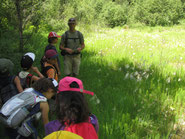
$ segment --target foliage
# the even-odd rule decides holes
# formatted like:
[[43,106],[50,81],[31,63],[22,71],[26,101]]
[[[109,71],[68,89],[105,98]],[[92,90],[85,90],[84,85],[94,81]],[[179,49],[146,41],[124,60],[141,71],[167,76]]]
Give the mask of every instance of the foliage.
[[124,3],[123,5],[119,5],[113,2],[109,2],[105,4],[104,3],[102,11],[100,15],[100,18],[102,18],[108,26],[112,27],[119,26],[123,26],[127,21],[127,4]]
[[144,0],[145,1],[141,0],[139,2],[135,3],[136,5],[137,12],[136,16],[135,16],[137,20],[146,24],[149,25],[153,26],[158,25],[163,25],[161,26],[177,24],[179,19],[181,19],[183,16],[183,9],[182,4],[180,0]]

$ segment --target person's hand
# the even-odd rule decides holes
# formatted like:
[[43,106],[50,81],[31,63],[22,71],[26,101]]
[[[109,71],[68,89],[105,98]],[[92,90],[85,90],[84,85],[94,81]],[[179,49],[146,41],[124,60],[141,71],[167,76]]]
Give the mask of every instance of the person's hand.
[[77,48],[77,51],[80,52],[81,52],[82,48]]
[[64,49],[70,54],[74,53],[73,52],[73,50],[69,48]]
[[33,67],[32,65],[31,69],[34,73],[35,72],[39,71],[37,67]]

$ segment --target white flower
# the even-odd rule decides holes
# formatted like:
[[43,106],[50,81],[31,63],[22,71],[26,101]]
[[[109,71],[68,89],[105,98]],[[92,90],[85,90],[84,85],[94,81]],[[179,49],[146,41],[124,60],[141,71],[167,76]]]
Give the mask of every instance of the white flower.
[[90,101],[92,101],[96,103],[94,104],[99,104],[100,102],[100,101],[96,95],[93,95],[95,96],[91,97]]
[[97,97],[96,102],[97,105],[98,103],[99,105],[100,101]]
[[149,76],[149,74],[146,74],[146,75],[144,76],[147,80]]
[[131,73],[130,75],[130,79],[135,79],[133,75]]
[[170,83],[170,77],[168,77],[166,81],[168,82],[166,83]]
[[126,79],[129,77],[129,73],[128,72],[125,76],[125,80]]
[[136,77],[138,74],[137,70],[134,74]]
[[179,83],[181,80],[181,78],[179,78],[178,81]]
[[170,108],[173,112],[174,109],[176,109],[171,106],[170,107]]
[[129,67],[128,63],[125,67],[127,70]]

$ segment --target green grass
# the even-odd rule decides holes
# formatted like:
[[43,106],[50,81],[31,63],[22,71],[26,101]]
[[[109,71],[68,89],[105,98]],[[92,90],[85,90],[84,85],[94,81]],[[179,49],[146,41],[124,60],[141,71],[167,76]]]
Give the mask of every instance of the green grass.
[[99,137],[112,139],[123,138],[167,138],[175,134],[179,127],[174,128],[174,125],[178,125],[184,114],[183,109],[185,97],[184,84],[184,61],[185,50],[184,45],[185,43],[184,38],[185,36],[184,29],[179,27],[166,27],[146,28],[129,29],[120,28],[110,29],[102,29],[92,34],[87,34],[86,43],[86,49],[84,50],[80,74],[79,78],[83,80],[85,87],[95,92],[96,96],[95,100],[89,97],[91,109],[98,116],[100,127]]
[[[185,37],[184,28],[179,26],[175,27],[158,27],[152,28],[146,27],[142,27],[127,29],[122,28],[106,29],[91,29],[79,28],[84,34],[86,47],[83,52],[82,60],[79,78],[83,81],[85,88],[89,90],[94,91],[96,95],[93,97],[85,95],[87,98],[92,111],[98,118],[100,127],[99,134],[99,139],[112,139],[125,138],[129,139],[162,138],[167,138],[174,135],[181,127],[180,121],[183,120],[183,112],[185,96],[184,85],[184,69],[183,69],[185,58],[184,60],[185,50],[184,46],[185,42],[184,39]],[[47,40],[42,40],[43,43],[34,48],[39,60],[44,49],[47,44]],[[51,116],[51,120],[55,119],[55,116]],[[39,132],[43,134],[43,129]]]

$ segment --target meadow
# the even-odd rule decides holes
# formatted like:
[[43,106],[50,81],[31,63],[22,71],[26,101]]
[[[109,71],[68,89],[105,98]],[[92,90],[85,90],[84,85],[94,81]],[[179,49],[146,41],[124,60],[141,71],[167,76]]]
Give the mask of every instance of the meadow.
[[163,27],[144,27],[130,28],[126,26],[112,29],[97,29],[92,34],[86,33],[86,48],[83,53],[80,75],[79,78],[83,80],[85,87],[95,92],[96,96],[92,97],[88,97],[92,111],[98,117],[100,126],[99,137],[101,139],[120,139],[124,138],[128,139],[165,138],[181,138],[185,137],[183,134],[185,127],[184,111],[185,101],[185,92],[184,88],[185,82],[184,78],[185,50],[185,29],[183,26]]
[[[184,71],[185,65],[185,28],[183,24],[178,26],[168,27],[142,27],[144,26],[131,27],[127,26],[114,28],[100,28],[94,27],[78,26],[79,30],[84,33],[86,47],[83,51],[82,56],[82,60],[79,78],[84,82],[85,89],[92,91],[96,94],[94,97],[86,95],[92,112],[98,117],[100,129],[98,134],[100,139],[152,139],[183,138],[185,130],[185,89],[185,69]],[[39,61],[43,54],[44,48],[47,44],[47,32],[43,32],[35,35],[26,47],[25,46],[26,51],[32,51],[36,53],[36,58],[35,65],[39,67]],[[13,59],[12,53],[10,53],[5,57],[10,57],[14,61],[16,70],[20,70],[19,61],[18,59]],[[42,138],[44,136],[44,130],[41,124],[38,128]],[[50,113],[50,121],[56,118]],[[65,31],[61,31],[57,34],[61,34]],[[62,60],[62,56],[60,56],[61,62]]]
[[[77,28],[83,32],[84,32],[86,48],[84,50],[82,56],[82,60],[79,78],[83,81],[85,88],[94,92],[97,94],[93,97],[86,95],[92,112],[98,117],[100,127],[99,134],[99,139],[151,139],[184,138],[185,126],[184,110],[185,106],[185,82],[184,78],[185,56],[185,29],[183,26],[163,27],[142,27],[130,28],[126,26],[112,29],[108,28],[91,28],[87,29],[83,28]],[[50,116],[51,119],[55,119],[55,116]],[[43,129],[39,132],[43,133]],[[42,51],[36,51],[39,53]]]

